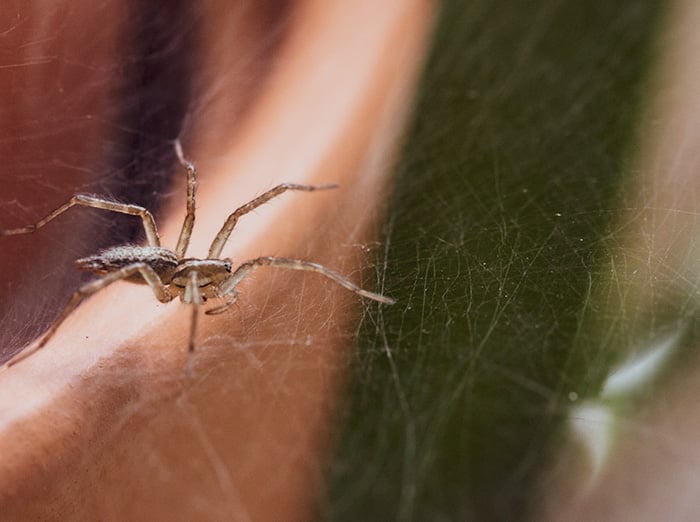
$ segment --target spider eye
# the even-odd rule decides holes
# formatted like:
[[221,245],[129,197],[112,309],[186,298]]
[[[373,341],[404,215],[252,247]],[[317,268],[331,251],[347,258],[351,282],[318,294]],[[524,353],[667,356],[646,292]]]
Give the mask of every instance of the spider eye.
[[232,268],[232,264],[230,260],[229,259],[225,259],[224,262],[224,264],[226,271],[231,272]]

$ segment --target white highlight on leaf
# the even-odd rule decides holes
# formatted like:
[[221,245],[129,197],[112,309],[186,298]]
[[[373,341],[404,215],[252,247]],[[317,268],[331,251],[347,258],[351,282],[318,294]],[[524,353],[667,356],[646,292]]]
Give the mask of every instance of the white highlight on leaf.
[[615,415],[609,407],[597,402],[585,402],[572,409],[569,419],[569,423],[572,434],[581,444],[586,451],[592,469],[590,474],[591,478],[596,477],[604,465],[610,452],[612,444],[615,421]]
[[621,396],[633,393],[649,383],[658,373],[676,344],[680,336],[680,332],[673,332],[672,334],[662,339],[639,355],[630,359],[610,375],[605,382],[601,394],[603,399],[615,396]]
[[591,467],[590,480],[594,480],[606,464],[615,439],[615,430],[620,416],[615,406],[615,399],[624,399],[641,390],[655,378],[663,367],[673,349],[677,346],[682,332],[676,331],[654,343],[641,353],[628,359],[624,364],[610,374],[604,383],[600,394],[597,400],[590,400],[572,408],[569,419],[570,430],[586,452]]

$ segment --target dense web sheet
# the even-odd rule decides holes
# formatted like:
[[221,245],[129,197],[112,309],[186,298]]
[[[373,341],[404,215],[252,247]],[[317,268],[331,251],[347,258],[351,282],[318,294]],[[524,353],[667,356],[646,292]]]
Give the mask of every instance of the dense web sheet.
[[[148,506],[176,510],[172,498],[182,499],[182,513],[196,513],[196,519],[251,519],[259,504],[268,510],[307,509],[309,475],[318,483],[326,440],[322,433],[339,387],[334,378],[344,360],[342,346],[354,345],[356,323],[371,306],[344,289],[297,272],[298,278],[272,270],[241,285],[240,300],[225,317],[201,318],[227,325],[214,335],[201,335],[191,368],[177,356],[186,354],[185,336],[190,310],[175,303],[158,304],[147,287],[116,285],[89,298],[58,332],[53,345],[1,375],[27,401],[19,404],[5,393],[0,410],[4,434],[27,432],[46,438],[71,457],[42,460],[42,472],[21,474],[27,480],[8,485],[22,454],[29,468],[35,462],[32,445],[3,436],[10,449],[0,479],[0,500],[4,511],[26,508],[25,519],[44,509],[87,511],[95,497],[103,514]],[[297,164],[291,166],[277,150],[267,159],[276,167],[243,179],[235,192],[216,189],[226,174],[214,175],[226,159],[218,131],[230,141],[238,121],[263,89],[267,54],[276,47],[290,20],[277,1],[273,10],[243,5],[242,59],[234,68],[221,67],[228,79],[193,71],[189,53],[198,50],[192,35],[198,16],[177,18],[179,12],[121,11],[115,25],[129,28],[87,66],[83,55],[88,37],[69,24],[87,22],[73,10],[53,14],[64,23],[50,26],[53,37],[67,39],[65,56],[46,58],[62,82],[48,83],[46,109],[79,104],[76,95],[101,97],[97,106],[70,113],[30,111],[35,100],[28,93],[16,92],[22,110],[2,109],[16,121],[7,142],[8,150],[26,143],[26,154],[9,161],[11,186],[1,204],[3,228],[19,227],[34,222],[80,191],[151,208],[168,247],[175,248],[176,236],[167,229],[180,226],[184,208],[184,175],[172,152],[172,140],[182,133],[186,152],[206,144],[210,155],[185,153],[199,164],[201,195],[191,253],[201,256],[230,211],[282,181],[302,181]],[[66,213],[32,235],[6,237],[3,261],[14,260],[16,270],[6,269],[2,317],[5,358],[43,331],[77,286],[71,262],[109,244],[144,241],[139,219],[81,208]],[[344,192],[323,213],[307,199],[284,196],[242,221],[224,252],[238,263],[259,255],[298,257],[326,264],[366,288],[380,288],[383,270],[368,256],[380,247],[370,232],[382,211],[363,208],[370,199],[353,196],[353,178],[340,179],[341,165],[334,164],[320,182],[340,181]],[[352,167],[365,185],[378,194],[388,140],[379,139]],[[67,81],[74,78],[63,69],[80,61],[88,71],[105,73],[104,83],[86,81],[91,75],[80,75],[82,91]],[[268,224],[270,248],[250,246],[260,224]],[[52,404],[37,423],[22,423],[27,412],[44,404]],[[65,140],[64,148],[43,140],[42,125]],[[16,30],[31,26],[32,16],[20,10]],[[245,31],[255,22],[264,37],[247,41]],[[128,346],[122,351],[110,352],[116,333]],[[112,83],[125,69],[134,69],[124,76],[138,85]],[[94,16],[104,19],[115,15],[105,3]],[[125,466],[138,470],[130,480],[119,479]],[[156,336],[148,329],[167,320],[171,323]],[[79,483],[87,484],[78,503],[72,490]],[[359,219],[341,219],[355,208],[363,211]],[[40,48],[40,34],[22,35]],[[69,162],[59,159],[65,149],[76,156]],[[70,121],[81,139],[66,133]],[[322,168],[301,163],[307,172]],[[27,158],[36,153],[32,172]],[[108,497],[92,488],[114,491]],[[19,120],[28,112],[38,119]],[[211,64],[196,62],[205,72]],[[70,424],[85,419],[78,430]]]
[[[327,297],[337,290],[329,281],[321,294],[306,275],[285,309],[275,306],[275,286],[286,282],[287,274],[273,274],[262,288],[246,286],[266,296],[250,309],[234,308],[241,337],[224,333],[203,339],[199,356],[208,373],[191,382],[158,366],[132,369],[142,384],[109,429],[108,438],[118,444],[123,431],[136,422],[149,426],[149,434],[131,454],[213,519],[251,519],[240,477],[266,476],[265,490],[282,490],[296,472],[284,459],[293,453],[303,461],[319,492],[318,517],[330,520],[490,520],[537,519],[544,509],[557,520],[556,496],[597,491],[622,447],[619,426],[679,463],[692,447],[639,414],[673,399],[671,392],[697,344],[697,211],[692,184],[681,177],[654,184],[653,173],[678,168],[693,143],[691,131],[683,132],[664,154],[654,154],[654,123],[673,128],[651,108],[660,86],[652,80],[653,59],[665,52],[657,37],[667,6],[654,0],[624,3],[551,0],[529,3],[447,0],[444,6],[406,140],[395,169],[396,185],[379,243],[354,238],[353,222],[335,233],[349,239],[339,249],[358,264],[336,258],[332,268],[399,301],[392,308]],[[181,196],[169,143],[183,127],[201,129],[192,142],[214,142],[229,123],[216,120],[216,102],[231,78],[192,87],[185,84],[168,101],[126,84],[119,92],[127,113],[108,114],[110,134],[96,136],[90,150],[108,149],[108,154],[25,155],[5,168],[15,175],[0,199],[1,227],[27,224],[76,192],[96,192],[159,210]],[[40,276],[14,278],[12,266],[0,270],[3,357],[40,333],[78,282],[69,264],[103,244],[141,240],[138,222],[92,213],[52,225],[56,232],[25,238],[20,245]],[[188,68],[196,16],[153,28],[143,13],[141,33],[161,34],[152,48],[129,47],[139,56],[166,63],[164,83]],[[248,46],[231,71],[243,92],[232,114],[242,118],[266,68],[271,53],[285,36],[286,15],[261,17],[260,26],[275,20],[259,46]],[[238,430],[208,429],[219,412],[202,406],[194,390],[220,380],[231,365],[253,369],[243,378],[228,379],[219,391],[246,413]],[[95,122],[92,113],[67,112],[41,128],[12,127],[0,145],[40,150],[43,136],[67,138],[69,130]],[[332,412],[334,449],[329,460],[308,457],[310,441],[286,437]],[[236,445],[243,452],[271,451],[281,466],[258,471],[249,460],[228,467],[226,449]],[[161,436],[194,440],[201,453],[192,460],[174,458],[161,447]],[[104,86],[98,81],[66,90],[53,82],[62,107]],[[275,426],[272,411],[294,397],[304,409]],[[11,66],[36,67],[71,61],[39,53]],[[160,410],[164,403],[176,404],[183,414],[179,425],[169,425]],[[327,375],[342,375],[349,394],[340,406],[332,401],[342,386]],[[329,347],[340,340],[352,348],[349,356],[337,357]],[[281,333],[261,343],[254,334],[267,328]],[[659,194],[688,185],[687,193],[660,200]],[[98,448],[82,456],[77,465],[87,465],[101,454]],[[155,318],[165,310],[143,289],[143,301],[152,301]],[[183,469],[202,479],[194,484],[177,479]],[[296,388],[304,380],[321,382],[311,393]],[[357,330],[341,323],[340,316],[360,318]],[[327,234],[320,222],[314,234],[318,244]],[[26,201],[27,183],[42,197]],[[309,258],[312,244],[293,255]],[[19,31],[22,19],[0,31]],[[683,470],[690,483],[696,479],[693,469]],[[323,336],[309,325],[323,325]],[[313,366],[306,357],[319,352]]]

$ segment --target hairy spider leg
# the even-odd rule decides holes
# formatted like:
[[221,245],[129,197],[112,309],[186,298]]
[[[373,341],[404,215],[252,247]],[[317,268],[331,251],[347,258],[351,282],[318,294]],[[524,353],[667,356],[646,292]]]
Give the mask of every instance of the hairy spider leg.
[[31,233],[40,228],[57,217],[64,212],[77,205],[137,216],[141,217],[148,244],[155,247],[160,247],[160,239],[154,219],[151,213],[143,207],[135,205],[115,202],[107,200],[94,196],[83,194],[76,194],[68,202],[58,208],[42,219],[33,224],[21,228],[5,230],[0,230],[0,236],[4,236]]
[[243,262],[231,275],[231,276],[222,282],[219,289],[221,295],[226,295],[235,291],[238,284],[253,271],[264,266],[295,270],[316,272],[321,274],[360,296],[385,304],[394,304],[395,300],[385,296],[362,289],[343,276],[317,263],[295,259],[265,256]]
[[218,315],[226,311],[230,307],[236,303],[238,296],[237,292],[234,289],[230,294],[226,295],[225,303],[221,305],[213,307],[205,311],[205,314],[210,315]]
[[179,259],[183,258],[188,247],[194,225],[195,217],[195,201],[196,179],[196,169],[193,163],[185,158],[178,138],[174,143],[175,152],[179,162],[185,168],[187,176],[187,193],[186,214],[178,240],[175,252]]
[[283,183],[265,192],[261,195],[249,202],[236,209],[233,213],[229,215],[222,227],[215,237],[210,247],[208,254],[208,259],[218,259],[238,220],[242,216],[250,212],[277,196],[289,190],[306,191],[327,190],[339,187],[336,183],[320,185],[308,185],[288,183]]
[[6,363],[7,367],[15,365],[44,347],[60,326],[84,299],[113,283],[119,280],[128,278],[138,272],[148,284],[159,301],[165,303],[171,301],[173,297],[156,272],[148,265],[144,263],[136,263],[126,266],[99,279],[90,282],[82,286],[73,294],[72,298],[46,332],[36,347],[32,349],[23,351]]
[[183,300],[192,306],[192,311],[190,332],[188,348],[188,353],[193,354],[195,347],[195,338],[198,324],[199,310],[202,301],[198,283],[198,273],[195,271],[191,271],[188,275],[188,281]]

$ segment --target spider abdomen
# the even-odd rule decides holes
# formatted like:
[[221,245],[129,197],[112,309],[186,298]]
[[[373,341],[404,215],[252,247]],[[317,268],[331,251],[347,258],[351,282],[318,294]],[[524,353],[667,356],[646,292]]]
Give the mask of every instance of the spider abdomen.
[[[149,246],[122,245],[106,249],[95,255],[79,259],[75,263],[78,268],[101,274],[111,272],[136,263],[144,263],[148,265],[165,281],[169,280],[178,265],[178,260],[175,253],[165,248]],[[137,273],[136,278],[141,279]]]

